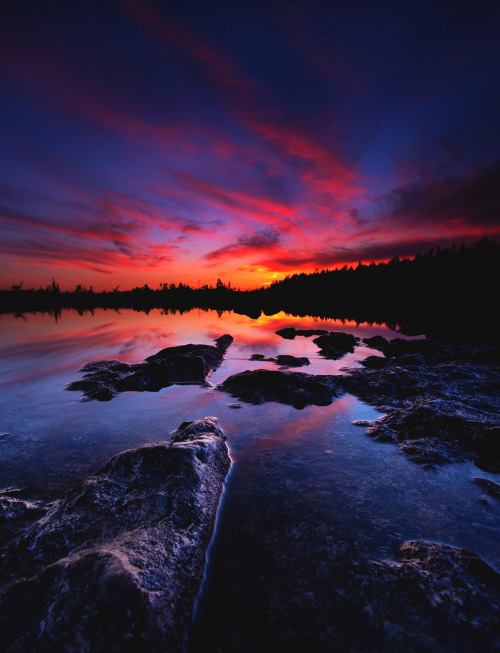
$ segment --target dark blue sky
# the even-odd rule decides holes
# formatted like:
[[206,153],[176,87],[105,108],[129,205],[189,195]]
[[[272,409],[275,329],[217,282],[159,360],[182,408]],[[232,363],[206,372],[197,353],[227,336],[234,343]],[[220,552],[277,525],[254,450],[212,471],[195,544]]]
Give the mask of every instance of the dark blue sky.
[[249,288],[296,271],[409,255],[438,244],[471,243],[485,235],[498,239],[500,226],[500,3],[380,2],[209,2],[27,2],[6,0],[1,23],[2,129],[0,159],[0,244],[3,286],[24,280],[26,285],[45,285],[54,275],[66,288],[81,282],[104,288],[177,281],[214,283],[217,276]]

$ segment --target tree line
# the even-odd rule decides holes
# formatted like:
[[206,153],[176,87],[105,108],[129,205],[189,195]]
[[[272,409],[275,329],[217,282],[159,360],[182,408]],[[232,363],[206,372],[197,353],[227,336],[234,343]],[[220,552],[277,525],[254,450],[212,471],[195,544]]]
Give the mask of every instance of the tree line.
[[22,283],[0,292],[1,312],[55,311],[70,308],[82,311],[97,308],[129,308],[148,311],[153,308],[188,310],[195,308],[234,311],[257,317],[263,312],[270,315],[283,311],[297,316],[312,315],[324,318],[343,318],[363,322],[382,322],[408,325],[419,320],[483,320],[494,319],[500,275],[500,246],[484,237],[470,248],[464,245],[431,249],[412,258],[396,257],[387,262],[364,264],[360,262],[355,266],[289,275],[265,287],[244,291],[218,280],[215,286],[207,285],[195,288],[183,283],[163,283],[155,290],[146,285],[122,291],[117,285],[112,291],[97,292],[79,283],[73,291],[62,291],[55,280],[44,288],[24,289]]

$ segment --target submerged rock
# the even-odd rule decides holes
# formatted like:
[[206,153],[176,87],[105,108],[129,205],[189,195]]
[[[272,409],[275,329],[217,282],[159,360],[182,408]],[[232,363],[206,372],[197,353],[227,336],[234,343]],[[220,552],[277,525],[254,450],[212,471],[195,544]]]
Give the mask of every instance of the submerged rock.
[[278,355],[275,357],[267,357],[261,354],[254,354],[250,356],[250,360],[268,362],[272,362],[278,365],[282,368],[296,367],[300,367],[309,365],[311,363],[307,357],[296,357],[292,355]]
[[119,453],[94,475],[54,504],[44,516],[3,549],[0,597],[0,626],[4,651],[39,651],[72,650],[93,652],[124,651],[181,651],[184,627],[190,618],[203,573],[206,551],[213,529],[223,482],[230,465],[225,439],[214,417],[184,423],[165,442]]
[[313,340],[313,341],[321,351],[321,355],[328,359],[335,360],[339,359],[347,353],[352,353],[359,339],[350,334],[338,332],[331,332],[327,334],[321,335]]
[[190,344],[166,348],[145,359],[144,363],[129,365],[115,360],[109,361],[96,361],[87,364],[80,370],[86,372],[83,378],[67,385],[66,389],[83,391],[85,398],[106,401],[112,399],[117,393],[127,391],[148,391],[155,392],[174,384],[204,384],[210,372],[218,368],[222,362],[225,353],[233,340],[232,336],[226,334],[215,340],[216,346]]
[[313,375],[297,372],[259,369],[259,370],[246,371],[233,375],[217,386],[217,389],[228,393],[240,400],[253,404],[260,404],[272,401],[290,405],[298,409],[303,408],[308,405],[328,405],[343,391],[338,377],[326,375]]

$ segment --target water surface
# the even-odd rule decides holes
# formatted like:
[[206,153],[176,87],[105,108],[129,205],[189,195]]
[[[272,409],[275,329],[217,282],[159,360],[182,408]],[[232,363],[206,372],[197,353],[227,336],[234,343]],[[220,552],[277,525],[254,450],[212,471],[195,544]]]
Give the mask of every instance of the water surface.
[[470,548],[500,570],[500,508],[494,499],[485,500],[473,477],[496,478],[465,462],[427,471],[401,455],[394,445],[373,442],[353,420],[375,419],[381,414],[348,393],[326,407],[310,406],[301,410],[275,403],[231,409],[234,399],[212,387],[172,386],[157,393],[124,392],[108,402],[81,401],[81,393],[65,391],[66,384],[80,377],[78,369],[89,360],[116,359],[130,363],[139,362],[164,347],[188,343],[209,343],[226,332],[235,337],[222,366],[209,378],[213,386],[236,372],[264,367],[275,370],[275,364],[249,361],[250,354],[307,356],[312,363],[299,371],[322,374],[341,374],[344,367],[360,365],[358,361],[376,352],[362,345],[338,361],[323,360],[311,338],[282,339],[274,331],[287,326],[344,331],[363,338],[379,334],[389,338],[402,337],[383,325],[372,326],[279,315],[254,320],[242,315],[197,310],[182,314],[99,311],[84,316],[66,311],[56,323],[49,315],[26,316],[26,320],[9,315],[0,318],[0,488],[24,488],[25,497],[48,500],[95,471],[115,453],[144,443],[162,441],[183,421],[215,415],[226,434],[233,463],[223,495],[203,585],[186,651],[230,651],[281,650],[273,634],[289,626],[304,635],[304,645],[322,650],[311,614],[327,614],[339,569],[365,560],[392,558],[397,548],[408,539],[426,539]]

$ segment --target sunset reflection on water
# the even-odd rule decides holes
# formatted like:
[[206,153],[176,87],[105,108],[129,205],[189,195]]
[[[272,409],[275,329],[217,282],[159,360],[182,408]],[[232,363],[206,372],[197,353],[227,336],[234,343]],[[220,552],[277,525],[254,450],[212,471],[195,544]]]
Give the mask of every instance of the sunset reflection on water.
[[[93,473],[118,451],[164,440],[183,421],[215,415],[224,431],[233,463],[224,492],[189,651],[206,651],[196,638],[210,631],[217,642],[230,614],[250,643],[254,618],[265,620],[265,606],[275,586],[294,582],[293,563],[311,565],[311,594],[322,580],[324,561],[307,559],[308,538],[318,532],[325,532],[325,557],[335,542],[337,564],[374,557],[391,557],[396,547],[408,539],[428,539],[471,548],[499,569],[499,505],[480,505],[481,491],[472,480],[479,472],[471,463],[448,465],[431,472],[403,457],[395,445],[373,441],[354,421],[378,419],[381,414],[352,395],[344,394],[327,406],[308,406],[301,410],[275,402],[255,406],[239,402],[214,387],[231,375],[248,369],[278,369],[273,362],[249,361],[251,354],[307,356],[311,363],[298,371],[314,374],[342,374],[345,367],[357,366],[367,355],[381,355],[360,341],[354,352],[332,361],[322,357],[311,336],[287,340],[274,333],[285,327],[347,332],[363,339],[378,334],[390,339],[402,336],[385,326],[293,317],[282,313],[255,320],[243,315],[198,310],[173,314],[97,310],[92,314],[63,313],[57,322],[48,315],[27,315],[25,320],[7,314],[0,319],[1,346],[0,351],[0,488],[23,488],[26,498],[49,500]],[[82,401],[80,392],[66,392],[65,385],[81,377],[80,366],[92,360],[114,359],[133,364],[165,347],[189,343],[210,344],[225,332],[235,337],[220,368],[209,376],[210,386],[174,385],[157,392],[125,392],[108,402]],[[276,563],[286,552],[289,557],[286,574]],[[239,588],[252,587],[252,594],[247,596]]]

